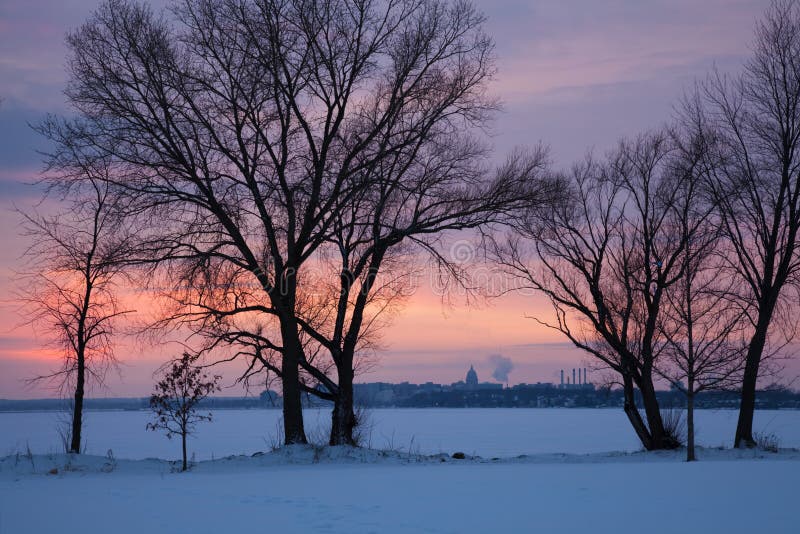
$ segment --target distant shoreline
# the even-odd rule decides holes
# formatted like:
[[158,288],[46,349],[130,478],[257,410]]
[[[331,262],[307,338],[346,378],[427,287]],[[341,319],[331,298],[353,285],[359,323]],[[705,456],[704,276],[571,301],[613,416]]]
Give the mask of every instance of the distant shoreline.
[[[536,408],[540,409],[563,408],[622,409],[624,402],[621,390],[597,389],[591,384],[561,387],[550,384],[522,385],[510,387],[460,387],[431,384],[415,385],[405,384],[370,383],[357,385],[355,392],[355,404],[367,409],[484,408]],[[265,391],[257,395],[209,397],[200,402],[199,410],[281,409],[281,397],[276,391]],[[41,398],[37,399],[0,399],[0,412],[56,412],[69,410],[71,399]],[[88,398],[84,400],[84,411],[149,411],[149,397],[110,397],[106,398]],[[785,388],[759,390],[756,402],[756,410],[800,410],[800,393]],[[695,409],[739,410],[739,394],[734,391],[707,391],[696,395]],[[672,408],[683,409],[686,403],[685,395],[678,390],[663,390],[656,393],[662,408],[668,410]],[[329,408],[333,405],[310,395],[302,399],[304,408]],[[641,407],[641,397],[635,394],[636,405]]]

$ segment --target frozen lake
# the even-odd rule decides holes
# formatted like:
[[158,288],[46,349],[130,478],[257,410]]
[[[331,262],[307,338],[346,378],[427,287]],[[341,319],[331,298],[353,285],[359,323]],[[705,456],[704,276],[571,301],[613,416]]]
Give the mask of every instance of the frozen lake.
[[[525,454],[548,453],[584,453],[639,450],[639,444],[622,410],[618,409],[376,409],[370,411],[369,445],[374,448],[387,448],[424,453],[432,453],[461,451],[486,457],[507,457]],[[147,411],[86,412],[84,434],[88,453],[106,455],[110,449],[117,458],[140,459],[152,457],[176,459],[180,453],[178,441],[167,439],[162,433],[144,430],[151,416]],[[277,440],[281,414],[279,410],[221,410],[214,413],[214,422],[200,424],[189,445],[198,460],[268,450]],[[0,413],[0,456],[25,451],[28,446],[35,453],[61,452],[60,438],[57,429],[66,416],[62,413],[46,412]],[[708,446],[731,446],[737,415],[733,410],[700,410],[696,416],[698,444]],[[800,447],[800,411],[757,411],[755,422],[756,431],[777,435],[781,447]],[[306,432],[313,441],[325,441],[330,416],[328,410],[306,410]]]

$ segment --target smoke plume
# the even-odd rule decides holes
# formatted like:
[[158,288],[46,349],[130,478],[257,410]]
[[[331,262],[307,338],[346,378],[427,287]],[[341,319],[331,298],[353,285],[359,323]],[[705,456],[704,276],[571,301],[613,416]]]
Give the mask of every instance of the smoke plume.
[[511,359],[500,354],[493,354],[488,357],[488,361],[495,367],[492,373],[492,377],[499,382],[503,383],[507,383],[509,374],[513,368],[513,364]]

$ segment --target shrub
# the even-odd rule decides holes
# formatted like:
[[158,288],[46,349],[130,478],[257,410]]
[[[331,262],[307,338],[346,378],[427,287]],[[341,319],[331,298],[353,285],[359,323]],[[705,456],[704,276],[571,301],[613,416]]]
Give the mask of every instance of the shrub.
[[686,423],[683,409],[675,407],[661,410],[661,415],[665,432],[668,439],[674,442],[676,447],[684,445],[686,436]]
[[774,433],[762,433],[756,432],[754,435],[754,439],[758,448],[768,452],[775,453],[779,452],[780,440]]

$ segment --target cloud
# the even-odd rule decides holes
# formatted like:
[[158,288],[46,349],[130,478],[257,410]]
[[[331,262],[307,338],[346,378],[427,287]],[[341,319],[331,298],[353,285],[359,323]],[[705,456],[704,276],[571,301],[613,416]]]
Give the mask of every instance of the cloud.
[[497,158],[519,144],[531,145],[541,141],[553,148],[553,158],[558,166],[567,166],[584,155],[588,147],[603,152],[614,146],[619,138],[657,127],[670,118],[673,106],[683,90],[715,64],[735,72],[746,56],[754,21],[769,4],[769,0],[753,0],[697,2],[693,0],[610,0],[602,2],[591,0],[542,0],[535,2],[478,0],[478,4],[488,16],[487,31],[496,40],[499,72],[492,90],[505,102],[505,111],[494,124]]
[[0,176],[5,180],[5,176],[23,168],[41,167],[41,156],[38,152],[46,150],[51,145],[39,134],[30,127],[44,119],[44,113],[27,107],[11,99],[5,99],[0,104]]

